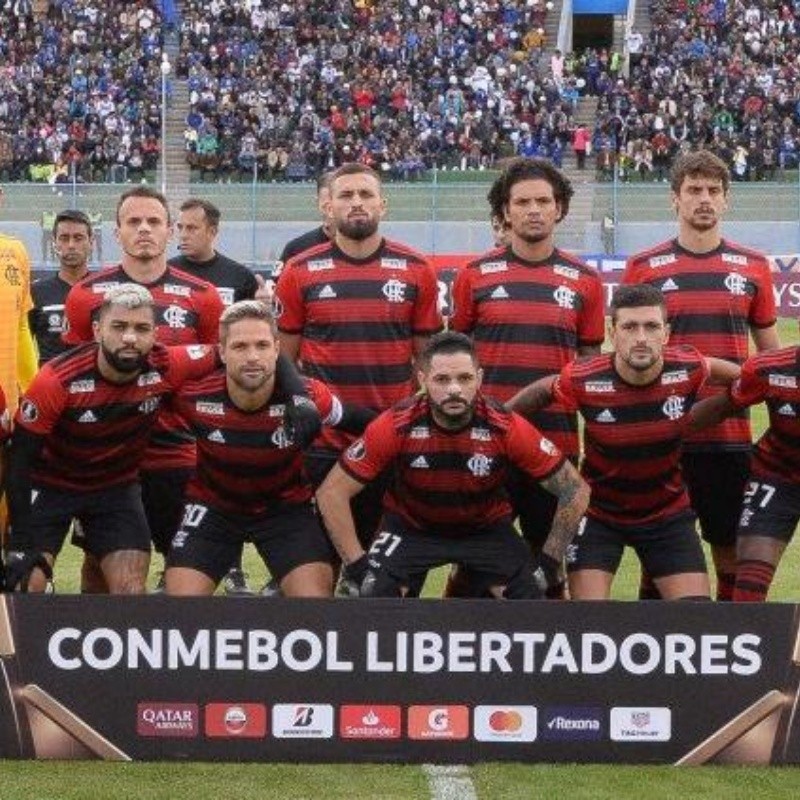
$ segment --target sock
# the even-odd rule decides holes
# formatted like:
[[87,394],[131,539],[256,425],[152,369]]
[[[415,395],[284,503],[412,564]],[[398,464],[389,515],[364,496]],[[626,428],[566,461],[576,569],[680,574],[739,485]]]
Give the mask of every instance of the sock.
[[731,601],[733,597],[736,580],[736,573],[722,572],[717,572],[717,586],[716,601]]
[[758,560],[743,560],[738,562],[735,585],[732,598],[733,602],[765,602],[776,568],[773,564]]

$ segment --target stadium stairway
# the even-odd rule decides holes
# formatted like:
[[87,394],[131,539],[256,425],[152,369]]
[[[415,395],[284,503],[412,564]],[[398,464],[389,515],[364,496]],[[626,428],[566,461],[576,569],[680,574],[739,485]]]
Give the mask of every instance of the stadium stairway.
[[190,180],[190,168],[187,161],[183,134],[189,107],[189,92],[186,81],[175,78],[175,68],[179,54],[179,45],[178,34],[174,32],[165,34],[164,49],[172,65],[172,71],[169,78],[170,89],[166,117],[165,167],[166,173],[164,182],[169,189],[170,196],[183,198],[187,194]]

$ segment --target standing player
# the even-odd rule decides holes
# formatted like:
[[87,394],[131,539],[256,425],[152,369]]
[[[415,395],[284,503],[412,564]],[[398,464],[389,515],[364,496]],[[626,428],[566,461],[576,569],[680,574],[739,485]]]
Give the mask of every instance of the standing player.
[[[92,319],[106,289],[121,283],[133,282],[148,288],[155,298],[157,339],[163,344],[217,343],[218,323],[223,306],[219,294],[211,284],[167,265],[166,250],[172,231],[166,199],[162,194],[144,185],[124,192],[118,202],[116,236],[123,252],[121,264],[91,275],[73,287],[67,298],[66,311],[68,327],[64,340],[72,344],[90,340]],[[171,540],[180,523],[185,487],[194,470],[196,455],[195,443],[184,423],[169,409],[163,409],[160,415],[142,467],[142,492],[155,549],[164,556]],[[291,413],[303,415],[298,426],[315,427],[308,419],[318,422],[318,415],[293,401],[290,405]],[[304,392],[304,387],[286,359],[278,363],[286,373],[288,382],[293,374],[297,398]],[[303,433],[297,437],[304,440],[307,436]]]
[[58,272],[55,276],[35,281],[32,286],[33,307],[29,313],[29,324],[38,346],[39,362],[40,366],[69,348],[62,339],[65,328],[65,301],[71,287],[88,275],[89,261],[93,247],[93,235],[91,222],[88,216],[81,211],[72,209],[60,212],[55,216],[51,234],[53,250],[58,261]]
[[761,402],[766,402],[770,424],[754,448],[751,471],[744,495],[737,536],[737,565],[733,601],[765,601],[777,567],[787,546],[793,537],[800,518],[800,450],[797,445],[800,440],[800,348],[794,346],[751,356],[744,364],[740,378],[732,384],[727,394],[719,395],[705,401],[697,407],[697,413],[709,414],[711,421],[717,421],[740,410]]
[[[705,150],[685,154],[675,161],[671,176],[672,202],[678,217],[679,235],[629,259],[623,283],[647,283],[661,289],[666,299],[673,344],[691,344],[706,355],[721,358],[741,365],[748,356],[748,329],[758,352],[779,348],[772,278],[765,256],[722,238],[720,224],[727,207],[730,178],[728,168],[717,156]],[[717,578],[717,600],[731,600],[736,572],[736,532],[745,483],[749,472],[751,435],[748,413],[743,409],[721,424],[687,438],[681,466],[704,539],[710,544]],[[649,595],[645,580],[643,596]]]
[[[379,176],[365,165],[350,162],[337,169],[330,179],[330,200],[324,213],[333,220],[336,231],[334,240],[306,250],[284,267],[275,290],[282,352],[302,363],[304,373],[328,385],[344,401],[380,412],[414,391],[412,361],[428,337],[441,329],[435,273],[422,255],[402,244],[383,238],[378,226],[387,209]],[[310,451],[307,463],[313,484],[318,485],[353,438],[338,431],[325,429]],[[382,483],[376,482],[358,498],[355,510],[359,537],[365,548],[371,542],[381,515]]]
[[317,200],[318,208],[323,217],[323,221],[321,225],[293,239],[286,243],[280,256],[278,272],[290,260],[309,248],[326,243],[333,239],[335,233],[333,219],[327,214],[330,200],[330,184],[334,173],[329,171],[321,174],[317,180]]
[[[349,448],[318,490],[318,502],[325,524],[345,565],[345,575],[363,597],[401,596],[420,583],[429,569],[456,561],[468,568],[476,594],[519,599],[541,597],[546,586],[543,574],[534,567],[528,547],[515,531],[505,486],[510,466],[515,466],[557,497],[557,511],[539,559],[552,568],[560,563],[588,504],[589,488],[553,444],[519,416],[505,411],[480,394],[481,373],[472,341],[463,334],[448,332],[432,337],[419,359],[418,379],[425,392],[393,407],[368,426],[363,437]],[[369,483],[385,472],[392,474],[379,533],[367,555],[357,537],[349,502]]]
[[[28,254],[22,242],[14,238],[0,234],[0,388],[4,393],[9,410],[13,414],[17,407],[20,391],[26,390],[37,369],[37,361],[35,348],[28,324],[28,314],[32,305],[30,293],[31,268]],[[7,523],[5,501],[0,499],[0,543],[5,541]],[[0,185],[0,211],[4,201],[4,190]]]
[[[121,285],[109,290],[101,301],[98,320],[92,324],[96,341],[54,358],[40,370],[23,399],[15,421],[7,484],[14,526],[6,571],[10,588],[25,584],[33,568],[42,564],[42,554],[52,567],[72,518],[83,523],[86,550],[97,559],[110,593],[142,593],[150,557],[150,535],[141,500],[139,467],[163,401],[186,379],[199,377],[215,367],[215,349],[206,347],[169,348],[156,344],[155,304],[150,293],[139,285]],[[36,569],[32,590],[43,590],[42,570]]]
[[[558,371],[577,355],[597,354],[604,337],[604,300],[602,284],[595,270],[555,247],[554,236],[557,224],[567,216],[573,191],[568,179],[547,160],[531,158],[514,160],[494,184],[488,195],[493,219],[502,218],[507,224],[508,241],[472,262],[456,276],[453,291],[454,312],[449,327],[473,335],[479,359],[485,370],[484,392],[503,403],[531,381]],[[550,529],[555,508],[555,498],[522,475],[512,475],[512,498],[522,533],[535,552],[539,550]],[[530,420],[575,463],[579,452],[576,415],[556,405],[531,416]]]
[[[220,321],[220,353],[225,366],[204,379],[183,387],[176,408],[197,435],[198,461],[196,476],[189,483],[182,526],[173,540],[167,564],[166,582],[167,594],[211,595],[234,555],[239,552],[244,541],[253,541],[285,597],[323,597],[332,595],[334,553],[312,506],[312,489],[304,474],[301,449],[285,434],[284,413],[287,395],[275,372],[278,355],[277,328],[268,307],[257,301],[244,301],[227,308]],[[353,411],[345,412],[339,400],[317,381],[309,381],[309,392],[327,425],[353,424],[360,416]],[[363,430],[365,419],[355,429]]]
[[[189,198],[181,205],[177,223],[178,243],[181,255],[168,260],[169,265],[210,283],[216,287],[225,306],[229,306],[235,302],[254,298],[259,289],[256,276],[242,264],[218,252],[215,247],[219,232],[221,212],[213,203],[201,198]],[[223,581],[225,592],[231,595],[252,595],[242,565],[241,551]]]
[[581,470],[592,489],[586,521],[567,557],[571,597],[581,600],[607,599],[625,547],[632,546],[664,599],[708,599],[709,587],[704,557],[695,529],[695,520],[680,469],[681,442],[691,422],[690,411],[709,374],[716,380],[731,382],[740,369],[731,363],[704,357],[692,346],[666,346],[669,335],[664,297],[657,288],[646,286],[620,286],[612,299],[610,335],[615,352],[570,362],[558,375],[542,379],[518,394],[507,404],[513,409],[537,408],[555,398],[571,410],[579,411],[584,419],[584,459]]

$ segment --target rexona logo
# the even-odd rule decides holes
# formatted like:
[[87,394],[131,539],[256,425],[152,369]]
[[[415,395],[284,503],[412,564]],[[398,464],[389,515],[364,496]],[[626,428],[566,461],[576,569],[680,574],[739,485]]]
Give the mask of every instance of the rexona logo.
[[467,738],[469,731],[469,712],[466,706],[411,706],[408,711],[408,737],[413,740],[462,740]]
[[137,705],[137,732],[138,736],[154,737],[194,738],[198,735],[199,706],[195,704],[182,703],[143,702]]
[[537,710],[535,706],[485,705],[479,705],[474,708],[474,737],[477,741],[496,742],[534,742],[537,737]]
[[626,742],[641,742],[652,741],[656,742],[671,741],[671,709],[662,707],[612,707],[610,718],[610,736],[613,741]]
[[401,710],[399,706],[383,705],[342,705],[340,712],[339,736],[345,739],[399,739],[401,734]]
[[332,738],[334,733],[333,722],[333,706],[326,704],[278,704],[273,707],[272,720],[273,736],[277,738]]
[[265,705],[256,703],[210,703],[205,706],[205,736],[212,738],[265,738],[267,730],[267,711]]
[[542,739],[551,740],[597,740],[603,738],[603,710],[599,708],[581,707],[551,707],[543,709],[542,716]]

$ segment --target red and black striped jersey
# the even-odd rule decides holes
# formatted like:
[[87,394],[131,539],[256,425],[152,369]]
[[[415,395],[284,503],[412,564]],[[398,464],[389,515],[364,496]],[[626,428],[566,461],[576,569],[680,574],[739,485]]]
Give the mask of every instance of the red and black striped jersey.
[[[283,333],[301,336],[298,358],[305,373],[331,387],[343,401],[382,411],[411,394],[414,387],[412,368],[413,336],[429,336],[442,328],[435,273],[423,255],[401,244],[384,239],[376,252],[367,259],[353,259],[343,253],[333,241],[306,250],[284,267],[277,283],[275,304],[279,328]],[[340,451],[353,437],[325,428],[317,444],[326,449]]]
[[[141,283],[132,279],[120,265],[92,274],[74,286],[69,292],[65,305],[66,329],[64,336],[65,342],[72,345],[93,340],[92,324],[107,290],[125,283],[136,283],[148,289],[153,296],[156,306],[157,341],[166,345],[209,344],[218,342],[219,319],[224,307],[218,291],[212,284],[169,265],[162,276],[152,283]],[[144,469],[180,469],[193,468],[196,460],[196,451],[193,440],[185,426],[168,406],[163,409],[153,433],[144,462]]]
[[[225,369],[220,369],[201,380],[186,384],[176,398],[175,409],[189,424],[196,437],[198,452],[196,473],[187,488],[187,498],[227,512],[248,515],[261,515],[284,504],[296,504],[309,501],[313,491],[303,469],[302,451],[287,438],[283,425],[286,399],[278,386],[267,404],[255,411],[244,411],[234,404],[227,393]],[[325,425],[335,425],[342,419],[342,406],[337,397],[318,381],[307,379],[308,396],[316,405]]]
[[766,401],[770,424],[754,448],[753,472],[772,474],[793,482],[800,482],[800,348],[793,346],[778,350],[754,355],[745,362],[741,375],[731,386],[729,392],[732,401],[739,409]]
[[10,436],[11,432],[11,415],[7,406],[5,395],[1,385],[0,388],[0,445],[6,442]]
[[705,358],[694,348],[687,346],[668,346],[664,351],[664,367],[658,378],[649,384],[641,386],[627,383],[616,372],[613,353],[574,361],[562,370],[554,385],[554,396],[567,407],[580,412],[584,420],[584,455],[580,470],[592,489],[588,515],[615,526],[623,527],[662,522],[689,509],[688,494],[680,472],[680,458],[682,443],[687,427],[689,412],[706,380],[708,370]]
[[368,426],[364,434],[345,451],[339,462],[349,475],[363,484],[373,480],[385,469],[391,469],[392,478],[384,499],[385,508],[400,515],[417,528],[446,534],[465,534],[512,515],[506,489],[510,466],[515,466],[539,482],[552,474],[565,462],[557,447],[521,416],[503,410],[487,398],[478,396],[472,423],[458,431],[446,431],[434,423],[426,396],[417,396],[383,413]]
[[[577,347],[600,345],[604,338],[604,298],[602,284],[596,270],[558,249],[545,261],[529,262],[521,259],[509,248],[490,251],[458,272],[453,289],[454,309],[449,328],[473,335],[479,360],[484,370],[483,392],[503,402],[532,381],[558,372],[577,355]],[[546,409],[531,416],[535,425],[568,455],[573,457],[578,455],[577,419],[555,404]]]
[[[660,289],[665,297],[671,329],[670,344],[690,344],[705,355],[725,359],[741,365],[748,356],[749,328],[770,328],[776,321],[776,307],[769,264],[762,254],[725,240],[710,253],[696,254],[683,249],[674,238],[628,260],[623,283],[648,283]],[[739,414],[709,429],[694,433],[686,439],[685,450],[748,450],[751,443],[749,416],[743,409]],[[723,388],[707,386],[702,396],[722,392]]]
[[16,416],[16,425],[45,438],[43,449],[33,471],[34,482],[78,492],[93,491],[136,481],[150,434],[164,401],[185,381],[207,374],[216,364],[215,348],[203,345],[179,347],[154,346],[143,369],[135,379],[125,383],[112,383],[102,376],[97,366],[98,344],[88,343],[53,359],[42,367],[23,398]]

